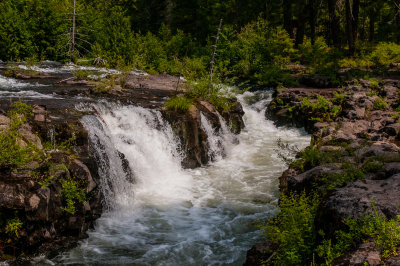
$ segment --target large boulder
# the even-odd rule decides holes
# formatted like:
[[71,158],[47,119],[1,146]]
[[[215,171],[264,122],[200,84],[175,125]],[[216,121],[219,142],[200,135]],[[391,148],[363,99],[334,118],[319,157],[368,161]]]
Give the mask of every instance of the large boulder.
[[372,209],[372,205],[374,204],[379,212],[383,214],[388,219],[393,219],[400,214],[399,205],[400,207],[400,174],[396,174],[386,179],[380,180],[360,180],[341,188],[339,188],[328,196],[322,203],[319,208],[316,219],[318,227],[329,235],[333,235],[334,231],[340,229],[346,229],[343,222],[347,217],[359,218]]

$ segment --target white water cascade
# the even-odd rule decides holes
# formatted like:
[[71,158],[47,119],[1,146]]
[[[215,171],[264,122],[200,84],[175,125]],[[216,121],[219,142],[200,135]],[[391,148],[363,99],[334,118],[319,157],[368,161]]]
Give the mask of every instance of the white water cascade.
[[[265,119],[264,113],[271,96],[271,92],[247,93],[237,96],[244,108],[245,114],[244,119],[246,127],[238,137],[238,143],[232,143],[233,136],[223,128],[218,133],[226,154],[210,165],[192,170],[182,169],[180,164],[181,158],[178,142],[169,125],[162,120],[160,113],[139,107],[104,105],[97,105],[102,118],[87,116],[82,120],[89,133],[100,167],[99,172],[102,178],[102,187],[109,210],[98,219],[94,230],[89,232],[89,238],[81,241],[78,247],[58,257],[55,262],[66,264],[160,265],[242,265],[245,259],[246,251],[261,238],[263,234],[253,225],[260,219],[264,219],[275,213],[278,199],[278,178],[285,168],[275,152],[277,139],[297,144],[301,148],[309,144],[310,138],[304,132],[294,129],[277,129],[272,122]],[[208,123],[203,120],[203,128]]]

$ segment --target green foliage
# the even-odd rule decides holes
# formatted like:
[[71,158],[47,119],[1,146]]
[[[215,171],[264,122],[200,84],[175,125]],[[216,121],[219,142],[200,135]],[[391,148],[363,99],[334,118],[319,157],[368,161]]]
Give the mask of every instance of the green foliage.
[[8,220],[5,227],[5,233],[10,237],[14,239],[18,239],[20,236],[20,232],[23,224],[18,217],[15,217],[15,218]]
[[228,27],[224,28],[219,46],[217,61],[220,60],[217,68],[227,75],[247,78],[261,85],[272,86],[284,85],[289,86],[295,83],[289,74],[285,69],[295,51],[293,42],[282,28],[275,28],[270,26],[266,20],[259,18],[258,20],[243,27],[237,35]]
[[375,205],[372,202],[372,210],[369,211],[359,219],[349,218],[345,219],[345,223],[348,227],[348,231],[336,231],[336,237],[334,243],[332,240],[328,239],[323,240],[321,244],[316,249],[319,257],[324,258],[326,265],[332,265],[333,260],[341,256],[352,249],[358,244],[362,242],[371,239],[381,250],[381,254],[384,259],[392,255],[397,256],[397,248],[400,247],[400,216],[393,220],[387,220],[383,215],[379,213]]
[[374,109],[377,110],[385,110],[387,106],[387,104],[381,97],[377,97],[374,102]]
[[363,163],[362,168],[365,173],[370,173],[368,172],[374,173],[384,169],[383,165],[385,164],[382,161],[378,160],[377,160],[372,157],[370,160],[367,160]]
[[66,206],[62,208],[64,211],[70,214],[74,215],[76,210],[75,206],[77,203],[81,203],[85,201],[85,193],[84,189],[80,187],[77,181],[71,179],[66,181],[64,180],[61,181],[62,189],[62,196],[66,202]]
[[183,113],[187,112],[192,104],[190,100],[187,97],[183,96],[176,96],[178,97],[173,97],[168,100],[165,104],[165,106],[167,109],[167,110]]
[[276,255],[274,258],[274,265],[304,265],[310,261],[315,243],[316,238],[314,226],[314,220],[316,211],[319,203],[319,198],[315,195],[308,198],[304,192],[300,194],[281,195],[280,202],[280,212],[276,217],[268,221],[267,224],[259,226],[265,233],[267,238],[279,247]]
[[63,164],[55,164],[51,163],[48,170],[43,173],[44,174],[36,173],[37,178],[41,178],[40,176],[42,176],[42,181],[38,181],[42,188],[44,188],[48,187],[51,183],[52,180],[60,174],[60,172],[64,172],[68,171],[68,168]]
[[369,85],[371,89],[375,90],[379,89],[379,81],[377,79],[371,78],[370,80],[369,78],[370,84],[371,85]]
[[[364,178],[364,171],[360,169],[356,166],[351,163],[342,163],[342,172],[338,173],[325,175],[320,178],[319,182],[323,185],[325,186],[325,190],[328,191],[336,189],[336,188],[344,186],[345,184],[349,182],[353,182],[357,180],[360,180]],[[340,157],[336,159],[336,163],[340,161]]]
[[225,111],[229,111],[233,105],[231,99],[225,96],[221,91],[222,87],[219,85],[220,81],[215,80],[216,83],[211,83],[207,77],[203,77],[203,78],[195,82],[189,81],[187,85],[187,89],[185,95],[189,98],[195,100],[204,100],[209,102],[214,105],[214,106],[219,112]]
[[301,63],[308,65],[317,69],[319,69],[326,64],[329,60],[329,52],[328,54],[329,49],[323,37],[318,37],[314,44],[311,44],[311,40],[310,39],[306,39],[304,43],[299,46],[299,55]]
[[375,48],[369,56],[370,59],[379,70],[387,70],[389,67],[390,63],[395,62],[400,62],[400,45],[395,43],[380,43],[380,44],[375,47]]
[[[320,95],[318,95],[316,100],[309,97],[303,97],[300,106],[300,108],[304,114],[312,113],[314,120],[323,121],[330,121],[338,116],[342,110],[342,107],[339,105],[334,105],[332,102]],[[342,101],[344,96],[337,94],[337,97],[341,97],[334,100]]]
[[366,95],[370,97],[377,96],[377,91],[375,90],[371,90],[366,93]]
[[343,92],[335,92],[334,95],[333,103],[339,105],[341,105],[343,102],[345,98],[345,93]]
[[21,101],[12,104],[9,112],[8,115],[11,120],[11,128],[12,130],[16,130],[20,128],[27,120],[32,114],[32,112],[33,108],[25,103]]
[[91,72],[86,70],[78,69],[73,72],[74,78],[77,80],[87,80],[90,75],[92,74]]
[[27,118],[32,114],[32,107],[20,101],[15,103],[10,107],[12,107],[8,113],[10,120],[9,128],[0,131],[0,168],[17,168],[39,159],[43,157],[43,153],[37,149],[35,145],[28,140],[23,139],[22,134],[18,131],[22,125],[26,122]]

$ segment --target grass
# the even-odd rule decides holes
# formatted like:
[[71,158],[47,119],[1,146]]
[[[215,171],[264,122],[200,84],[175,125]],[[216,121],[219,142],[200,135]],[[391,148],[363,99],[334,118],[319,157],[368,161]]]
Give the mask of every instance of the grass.
[[180,113],[186,113],[189,109],[191,105],[192,105],[191,100],[184,96],[177,96],[170,98],[165,104],[166,110],[173,111]]

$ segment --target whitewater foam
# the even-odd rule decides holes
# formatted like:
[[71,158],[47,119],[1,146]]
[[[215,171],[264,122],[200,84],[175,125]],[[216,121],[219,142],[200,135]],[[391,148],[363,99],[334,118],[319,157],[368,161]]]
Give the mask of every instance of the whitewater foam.
[[[112,191],[105,197],[112,207],[97,222],[95,229],[89,233],[89,238],[82,241],[78,247],[59,257],[58,261],[64,263],[162,265],[241,265],[249,248],[262,237],[262,233],[251,224],[275,213],[278,199],[278,177],[285,168],[275,152],[277,138],[305,147],[311,138],[303,132],[295,129],[277,129],[271,121],[265,120],[264,110],[271,99],[271,92],[247,93],[238,96],[245,112],[244,120],[246,127],[238,137],[239,144],[227,144],[226,157],[218,160],[205,167],[191,170],[183,170],[180,165],[179,143],[171,128],[162,118],[159,112],[131,106],[98,105],[102,117],[87,116],[82,121],[89,132],[92,145],[100,159],[100,174],[102,178],[102,186]],[[135,183],[126,179],[126,171],[121,171],[121,158],[117,153],[122,153],[135,177]]]

